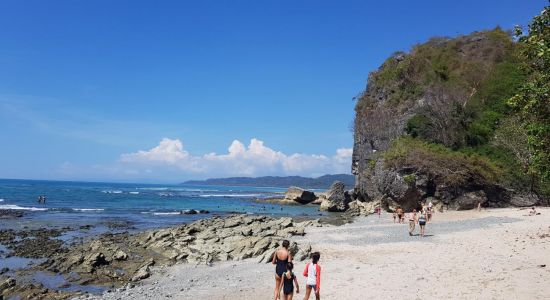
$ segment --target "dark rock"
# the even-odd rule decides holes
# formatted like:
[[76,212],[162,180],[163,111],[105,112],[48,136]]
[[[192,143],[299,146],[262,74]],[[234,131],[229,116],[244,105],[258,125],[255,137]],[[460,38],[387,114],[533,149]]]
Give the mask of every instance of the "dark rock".
[[332,184],[331,188],[327,192],[327,199],[322,202],[320,208],[321,210],[325,210],[331,212],[342,212],[348,209],[348,204],[351,200],[350,195],[345,190],[345,186],[343,182],[336,181]]
[[297,187],[290,187],[285,194],[285,196],[284,200],[287,201],[293,201],[302,204],[306,204],[314,201],[316,198],[315,194],[313,192],[305,190],[301,188]]
[[188,215],[203,214],[207,214],[211,213],[207,210],[198,210],[193,209],[189,210],[183,210],[179,213],[182,214]]
[[0,283],[0,291],[2,291],[9,288],[14,287],[16,284],[16,280],[13,278],[9,278]]
[[108,260],[107,259],[103,253],[97,252],[95,253],[91,253],[84,257],[83,262],[84,265],[91,267],[91,271],[92,270],[96,267],[109,264]]
[[466,193],[458,197],[448,205],[449,209],[463,210],[472,209],[476,208],[479,202],[483,206],[487,199],[486,195],[484,191],[476,191],[472,192]]
[[510,204],[514,206],[522,207],[526,207],[538,205],[540,201],[539,197],[535,194],[531,193],[525,193],[523,194],[518,194],[512,195],[509,201]]
[[0,209],[0,219],[3,218],[7,219],[14,218],[19,218],[23,216],[24,216],[24,212],[16,210],[12,210]]
[[13,251],[12,255],[17,256],[31,258],[36,258],[49,257],[56,253],[64,252],[63,245],[63,241],[56,239],[51,239],[43,237],[36,237],[30,239],[26,238],[18,242],[14,245],[9,248]]

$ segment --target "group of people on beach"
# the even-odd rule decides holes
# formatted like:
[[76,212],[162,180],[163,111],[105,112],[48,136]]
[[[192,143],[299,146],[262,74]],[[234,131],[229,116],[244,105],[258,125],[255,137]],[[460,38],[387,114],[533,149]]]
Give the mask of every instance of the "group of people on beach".
[[[282,241],[282,246],[273,253],[272,263],[276,265],[275,276],[274,300],[292,300],[294,295],[294,289],[298,294],[300,290],[298,280],[293,271],[294,267],[293,258],[289,250],[290,243],[287,239]],[[304,270],[303,275],[306,279],[306,287],[304,300],[308,300],[313,290],[316,300],[320,300],[320,284],[321,268],[319,264],[320,256],[320,252],[313,252],[311,255],[311,262],[307,263]],[[283,292],[283,296],[281,299],[281,289]]]
[[[427,204],[422,202],[420,211],[413,209],[411,213],[410,212],[408,217],[409,225],[409,235],[413,236],[417,223],[420,228],[420,235],[423,236],[425,235],[425,228],[427,223],[431,221],[434,213],[433,203],[431,201]],[[403,223],[405,222],[405,215],[404,211],[402,207],[397,207],[393,214],[393,218],[394,222]]]

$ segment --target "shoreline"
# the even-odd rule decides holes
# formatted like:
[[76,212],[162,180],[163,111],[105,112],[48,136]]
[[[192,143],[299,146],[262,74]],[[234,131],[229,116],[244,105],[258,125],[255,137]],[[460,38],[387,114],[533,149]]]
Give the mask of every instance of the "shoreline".
[[[125,299],[146,298],[148,291],[154,291],[164,285],[170,286],[168,278],[183,285],[183,290],[167,289],[178,299],[211,299],[211,293],[223,300],[221,289],[207,288],[196,283],[201,278],[181,278],[183,272],[200,272],[203,281],[212,273],[228,277],[230,270],[257,273],[257,278],[264,278],[272,273],[270,264],[259,264],[258,260],[277,247],[277,240],[288,238],[295,242],[294,247],[309,249],[300,255],[305,258],[310,251],[320,250],[329,265],[334,264],[333,259],[344,259],[345,263],[362,265],[369,262],[359,252],[364,252],[369,258],[378,247],[399,259],[404,253],[388,251],[392,244],[407,248],[409,244],[425,248],[426,244],[441,244],[440,238],[454,240],[453,236],[461,236],[466,232],[493,230],[501,226],[513,227],[531,220],[545,220],[550,224],[550,208],[541,208],[542,216],[524,217],[525,210],[521,208],[503,208],[478,211],[449,211],[435,214],[435,219],[427,228],[428,237],[409,237],[406,233],[406,225],[391,223],[391,214],[374,215],[353,218],[351,222],[342,222],[343,214],[333,214],[312,221],[310,217],[296,218],[274,218],[263,216],[242,214],[223,218],[214,216],[194,222],[160,229],[139,231],[131,234],[127,232],[109,233],[78,240],[69,248],[68,253],[62,253],[43,263],[22,271],[15,271],[15,276],[0,275],[0,284],[13,288],[12,292],[36,297],[40,295],[49,299],[65,299],[78,296],[103,298],[108,296]],[[182,230],[197,222],[202,228],[191,235],[200,235],[202,231],[212,233],[205,240],[211,239],[216,242],[217,233],[212,232],[212,228],[223,226],[228,219],[245,219],[272,222],[286,224],[276,230],[299,228],[286,236],[269,233],[269,244],[263,248],[263,252],[250,258],[245,255],[235,259],[227,257],[227,261],[197,257],[192,263],[182,261],[182,257],[160,254],[172,245],[166,243],[166,239],[150,242],[143,240],[156,236],[181,235]],[[57,280],[57,284],[34,284],[28,280],[30,274],[37,272],[49,282]],[[74,257],[77,252],[90,253],[100,248],[104,249],[105,254],[92,257]],[[128,270],[131,274],[110,274],[104,270],[106,261],[112,264],[111,271]],[[90,276],[73,277],[74,270],[79,274],[92,270],[82,270],[82,266],[95,269]],[[256,281],[250,284],[261,286],[269,286],[273,278]],[[255,297],[265,298],[266,288],[254,289]],[[229,227],[232,231],[240,231],[250,223]],[[78,261],[76,267],[58,262],[64,260]],[[241,291],[231,291],[249,299],[257,299]],[[145,254],[141,249],[154,248],[155,255]],[[204,292],[194,295],[191,290],[205,288]],[[15,287],[8,281],[7,277],[16,277]],[[119,254],[121,244],[126,244],[130,246]],[[344,275],[342,268],[338,267],[334,272]],[[241,240],[246,241],[256,234],[252,233]],[[137,261],[129,261],[128,258],[136,255]],[[294,271],[300,274],[301,262]],[[479,234],[474,234],[474,240],[479,241]],[[20,283],[17,278],[27,278]],[[60,273],[66,280],[59,280]],[[132,278],[141,272],[140,277]],[[80,288],[82,292],[71,289]],[[60,235],[57,231],[51,235]],[[397,274],[388,274],[391,278]],[[102,292],[101,296],[92,296]]]
[[[62,236],[64,230],[34,230],[24,231],[2,230],[1,242],[17,249],[31,250],[30,254],[24,252],[24,255],[38,256],[44,249],[48,249],[48,259],[37,260],[36,264],[21,270],[3,270],[0,274],[1,295],[8,297],[16,295],[24,297],[51,299],[67,299],[86,292],[98,293],[130,283],[134,283],[151,276],[153,266],[167,266],[181,263],[194,264],[211,264],[219,261],[232,260],[236,261],[252,257],[268,260],[267,256],[278,246],[281,240],[297,235],[303,235],[306,225],[318,222],[309,218],[294,219],[287,217],[274,218],[262,215],[239,214],[224,217],[216,216],[181,225],[132,233],[127,231],[111,232],[74,240],[71,244],[63,246],[60,240],[51,238]],[[293,243],[293,251],[305,258],[310,248]],[[14,255],[21,253],[11,250]],[[20,248],[20,242],[25,244]]]
[[[519,299],[545,299],[550,292],[547,282],[550,278],[550,269],[546,266],[550,261],[548,254],[550,250],[550,208],[539,208],[541,215],[527,218],[519,208],[499,208],[480,211],[454,211],[435,214],[435,220],[427,225],[427,237],[414,236],[410,238],[407,233],[407,224],[392,223],[391,214],[373,215],[357,218],[355,222],[340,226],[306,227],[306,234],[293,240],[299,243],[311,243],[312,251],[321,251],[322,281],[322,297],[326,299],[410,299],[410,297],[426,299],[484,299],[512,297]],[[92,299],[147,299],[154,296],[168,297],[174,299],[271,299],[273,285],[273,265],[260,263],[253,259],[222,262],[210,266],[181,264],[168,267],[157,267],[153,276],[132,287],[126,286],[98,296],[91,296]],[[296,262],[295,272],[302,286],[303,282],[301,272],[306,262]],[[295,298],[300,298],[304,294],[296,294]]]

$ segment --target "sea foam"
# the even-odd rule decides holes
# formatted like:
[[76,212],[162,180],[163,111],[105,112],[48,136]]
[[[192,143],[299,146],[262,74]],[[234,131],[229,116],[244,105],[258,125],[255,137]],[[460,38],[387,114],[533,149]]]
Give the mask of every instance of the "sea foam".
[[103,211],[106,209],[98,208],[73,208],[74,211],[80,211],[84,212],[93,211]]
[[102,191],[103,193],[112,194],[122,194],[123,192],[124,191],[116,190],[106,190]]
[[7,205],[0,205],[0,209],[15,210],[20,210],[39,211],[45,211],[49,209],[47,208],[27,207],[22,207],[17,205],[9,204]]
[[248,197],[258,197],[262,195],[260,194],[202,194],[198,196],[201,197],[205,198],[210,197],[218,197],[229,198]]
[[179,215],[182,213],[180,212],[156,212],[151,214],[155,215]]

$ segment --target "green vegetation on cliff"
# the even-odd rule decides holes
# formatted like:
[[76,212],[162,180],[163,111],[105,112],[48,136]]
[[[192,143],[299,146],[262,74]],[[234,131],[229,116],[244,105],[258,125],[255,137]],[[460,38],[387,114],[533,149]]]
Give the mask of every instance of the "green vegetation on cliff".
[[521,46],[521,55],[525,62],[523,68],[529,75],[528,79],[521,87],[516,95],[510,99],[509,104],[515,108],[523,122],[522,127],[527,131],[527,142],[532,155],[530,159],[530,163],[528,171],[531,175],[541,178],[544,183],[550,181],[550,6],[547,6],[540,15],[535,17],[529,26],[529,31],[527,35],[521,36],[524,33],[517,27],[516,33],[520,38],[519,43]]
[[[384,151],[385,166],[397,170],[413,170],[427,175],[442,184],[457,186],[468,180],[478,181],[480,185],[487,184],[500,184],[517,190],[534,191],[543,195],[550,195],[550,13],[547,7],[540,16],[535,17],[529,27],[529,33],[514,42],[512,35],[498,28],[453,38],[434,38],[423,44],[414,46],[410,53],[397,52],[384,62],[380,69],[369,76],[369,85],[357,102],[355,124],[356,140],[374,153],[379,150]],[[367,150],[364,156],[370,161],[374,158]]]
[[384,161],[386,166],[395,169],[405,169],[410,168],[427,175],[431,178],[438,184],[453,187],[457,187],[466,184],[466,181],[474,179],[478,185],[484,185],[497,183],[502,173],[502,169],[489,159],[484,156],[474,154],[470,155],[448,149],[442,145],[431,143],[410,137],[403,137],[394,141],[391,148],[384,153]]

